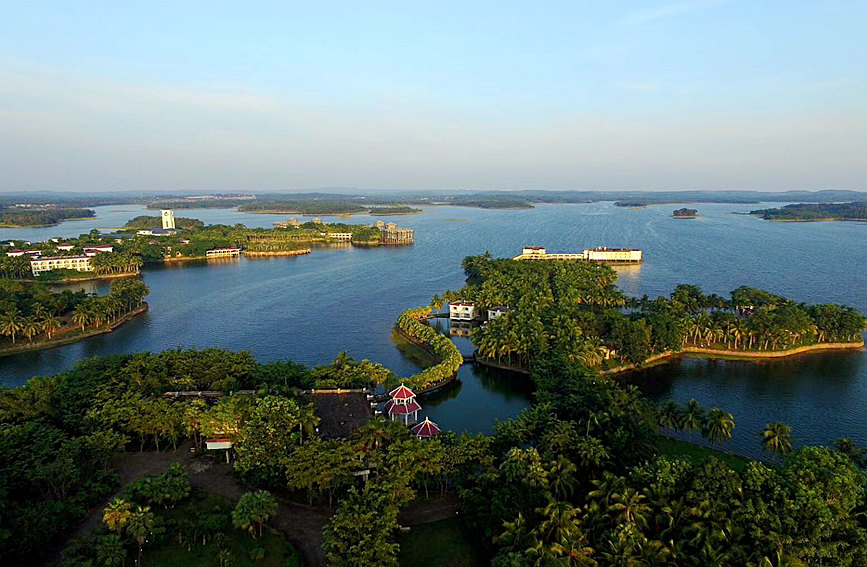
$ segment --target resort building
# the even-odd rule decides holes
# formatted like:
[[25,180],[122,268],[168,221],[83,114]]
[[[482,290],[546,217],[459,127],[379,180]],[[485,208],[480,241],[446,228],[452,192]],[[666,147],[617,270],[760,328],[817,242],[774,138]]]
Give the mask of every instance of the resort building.
[[590,249],[585,249],[580,253],[548,253],[544,247],[524,246],[521,253],[511,259],[516,260],[528,260],[532,261],[551,260],[576,260],[613,263],[642,263],[642,251],[635,249],[622,249],[602,247]]
[[421,410],[421,406],[415,401],[416,395],[408,388],[402,384],[389,393],[390,399],[385,405],[385,409],[391,421],[401,421],[406,425],[410,425],[417,422],[417,413]]
[[64,269],[79,271],[92,271],[93,269],[90,263],[90,257],[82,255],[83,256],[53,257],[37,258],[31,260],[31,269],[34,276],[53,270]]
[[32,258],[37,258],[41,256],[42,252],[39,250],[30,250],[14,249],[6,253],[8,257],[18,257],[27,255]]
[[273,223],[273,228],[283,228],[298,227],[301,223],[295,218],[291,218],[286,221],[278,221]]
[[176,230],[174,214],[173,210],[161,210],[162,226],[163,230]]
[[176,234],[177,230],[174,228],[167,229],[161,228],[155,228],[153,229],[142,229],[137,231],[137,235],[164,236],[170,236]]
[[113,252],[113,246],[109,245],[97,245],[99,246],[87,247],[83,249],[85,255],[90,257],[94,256],[99,253],[106,252]]
[[506,306],[496,306],[488,308],[487,312],[487,316],[488,320],[492,320],[504,315],[511,309]]
[[345,242],[351,241],[352,236],[352,232],[330,232],[322,234],[331,239],[341,241],[347,241]]
[[476,307],[474,302],[457,302],[449,304],[449,313],[450,319],[459,320],[473,320],[476,316]]
[[412,428],[412,432],[420,439],[430,439],[439,435],[441,431],[437,424],[429,420],[429,418],[425,418],[425,420]]
[[231,247],[229,248],[225,248],[213,249],[206,251],[206,258],[229,257],[236,257],[240,255],[241,249],[237,247]]
[[395,223],[382,223],[382,221],[378,221],[376,225],[380,230],[383,244],[414,244],[414,229],[397,227],[399,226]]
[[57,244],[56,247],[58,250],[65,251],[69,251],[73,249],[75,245],[71,244],[65,243],[63,244]]

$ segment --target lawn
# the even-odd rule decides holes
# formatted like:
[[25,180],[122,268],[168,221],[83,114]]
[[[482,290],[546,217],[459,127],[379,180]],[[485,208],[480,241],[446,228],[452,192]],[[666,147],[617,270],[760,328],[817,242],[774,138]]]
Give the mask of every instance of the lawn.
[[712,449],[684,441],[664,437],[663,436],[657,444],[661,455],[672,458],[684,458],[696,462],[700,462],[705,460],[712,456],[728,464],[733,469],[737,471],[744,471],[751,460],[730,453]]
[[482,567],[490,564],[477,542],[479,538],[473,538],[464,527],[458,517],[437,522],[413,526],[410,532],[401,536],[398,541],[400,548],[399,561],[401,567]]

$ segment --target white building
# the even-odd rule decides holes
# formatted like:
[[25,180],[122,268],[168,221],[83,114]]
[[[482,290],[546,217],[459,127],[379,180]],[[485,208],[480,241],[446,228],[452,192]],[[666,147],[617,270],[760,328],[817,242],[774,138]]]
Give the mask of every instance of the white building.
[[492,307],[487,310],[487,314],[488,320],[492,320],[502,316],[506,314],[510,309],[509,307],[505,306],[495,306],[497,307]]
[[454,303],[450,303],[449,306],[450,319],[461,320],[471,320],[475,319],[476,311],[475,303],[471,302],[458,302]]
[[328,237],[335,240],[342,241],[350,241],[352,237],[352,232],[330,232],[324,234]]
[[89,256],[70,256],[66,257],[48,257],[32,259],[30,263],[32,272],[35,277],[41,273],[59,269],[65,269],[79,271],[92,271],[93,269],[91,265]]
[[161,210],[162,224],[162,228],[165,230],[176,229],[174,214],[173,210]]
[[580,253],[548,253],[544,247],[526,246],[522,248],[522,253],[514,257],[513,260],[577,260],[612,263],[642,263],[642,251],[635,249],[622,249],[601,247],[590,249],[585,249]]

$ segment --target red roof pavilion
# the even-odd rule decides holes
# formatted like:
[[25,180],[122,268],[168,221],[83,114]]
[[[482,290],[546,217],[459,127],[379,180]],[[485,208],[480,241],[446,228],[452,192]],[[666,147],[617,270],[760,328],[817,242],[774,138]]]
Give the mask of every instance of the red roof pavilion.
[[440,434],[441,430],[435,423],[429,420],[429,418],[425,418],[423,422],[413,427],[411,431],[421,439],[426,438],[432,438]]
[[402,384],[396,388],[389,392],[389,396],[394,400],[411,400],[416,397],[414,393],[409,388]]
[[421,406],[413,400],[407,403],[397,403],[393,400],[389,400],[385,405],[386,412],[390,414],[406,415],[414,413],[420,410]]

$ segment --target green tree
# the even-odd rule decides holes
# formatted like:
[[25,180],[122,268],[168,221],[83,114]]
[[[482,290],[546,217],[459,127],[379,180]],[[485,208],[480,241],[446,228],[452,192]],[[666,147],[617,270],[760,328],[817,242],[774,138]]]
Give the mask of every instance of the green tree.
[[245,493],[239,500],[232,514],[232,522],[234,526],[249,532],[254,538],[262,535],[264,526],[270,518],[276,514],[278,506],[276,500],[270,492],[263,490]]
[[762,447],[765,451],[772,452],[775,458],[779,455],[784,458],[792,451],[792,444],[791,427],[780,422],[773,422],[767,424],[763,432],[761,441]]

